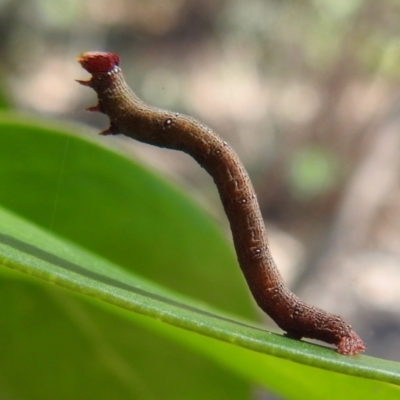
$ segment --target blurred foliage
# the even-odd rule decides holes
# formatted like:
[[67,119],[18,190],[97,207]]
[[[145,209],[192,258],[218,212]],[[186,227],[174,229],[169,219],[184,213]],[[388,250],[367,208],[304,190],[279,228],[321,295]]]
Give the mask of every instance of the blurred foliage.
[[9,108],[10,107],[5,95],[4,96],[4,92],[1,90],[1,86],[0,88],[0,110],[4,110]]
[[291,181],[291,185],[293,192],[293,196],[304,199],[308,199],[324,193],[337,184],[339,172],[338,160],[324,149],[314,146],[310,146],[303,148],[299,148],[297,153],[292,157],[289,173],[289,178]]

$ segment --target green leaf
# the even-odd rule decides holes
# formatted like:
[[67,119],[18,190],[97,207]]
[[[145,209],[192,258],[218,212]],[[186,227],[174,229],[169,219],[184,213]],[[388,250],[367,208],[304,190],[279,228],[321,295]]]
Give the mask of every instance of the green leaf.
[[[1,138],[0,157],[0,181],[6,190],[0,190],[0,204],[38,224],[126,268],[173,289],[240,315],[254,318],[254,311],[244,282],[231,249],[209,217],[173,187],[117,152],[102,148],[101,144],[112,148],[116,140],[112,137],[100,138],[93,132],[77,126],[68,126],[64,129],[59,129],[58,125],[44,124],[25,118],[4,115],[0,119]],[[71,131],[85,136],[74,136]]]
[[129,319],[134,313],[117,314],[117,307],[108,308],[98,301],[94,304],[48,284],[40,284],[17,273],[7,273],[6,268],[0,268],[0,301],[2,312],[0,323],[0,350],[1,358],[0,369],[2,398],[41,399],[126,399],[166,399],[189,398],[199,400],[206,398],[216,399],[249,399],[249,388],[243,378],[236,376],[202,356],[184,349],[179,343],[175,343],[154,331]]
[[[250,398],[249,384],[257,384],[289,398],[325,399],[332,395],[350,398],[398,398],[399,388],[378,381],[400,384],[400,366],[396,363],[364,356],[346,357],[326,348],[290,339],[264,330],[262,326],[254,322],[252,304],[231,251],[208,217],[170,186],[116,152],[107,150],[90,140],[68,134],[68,126],[64,130],[30,121],[18,122],[13,116],[4,116],[0,121],[0,181],[4,190],[0,191],[0,203],[22,216],[18,217],[6,209],[0,210],[0,265],[25,273],[20,275],[5,268],[0,269],[0,305],[3,312],[0,328],[1,380],[6,392],[15,397],[44,399],[49,398],[72,398],[87,392],[98,398],[117,398],[130,395],[136,398]],[[32,279],[29,275],[68,289],[71,293]],[[112,141],[108,138],[102,140],[111,146]],[[21,386],[21,376],[28,377]]]

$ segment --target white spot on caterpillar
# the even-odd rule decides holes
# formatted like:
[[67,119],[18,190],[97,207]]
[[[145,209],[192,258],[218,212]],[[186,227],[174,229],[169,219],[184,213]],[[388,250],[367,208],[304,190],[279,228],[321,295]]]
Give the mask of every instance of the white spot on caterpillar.
[[170,118],[169,118],[165,120],[163,125],[163,129],[165,130],[171,128],[173,123],[173,120]]

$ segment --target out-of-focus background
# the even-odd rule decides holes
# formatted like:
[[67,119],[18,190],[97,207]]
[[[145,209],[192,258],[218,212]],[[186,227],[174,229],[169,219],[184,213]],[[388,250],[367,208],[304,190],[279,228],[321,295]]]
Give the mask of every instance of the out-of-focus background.
[[[400,360],[400,76],[400,3],[395,0],[311,0],[300,2],[289,0],[112,0],[63,0],[0,0],[0,71],[3,106],[56,119],[85,122],[102,130],[108,126],[106,116],[84,112],[84,108],[95,103],[95,93],[73,82],[88,76],[74,60],[80,52],[96,50],[117,52],[121,57],[124,75],[138,95],[153,105],[189,114],[210,126],[228,141],[241,157],[252,178],[266,223],[274,256],[291,289],[311,303],[339,314],[349,321],[368,344],[368,355]],[[229,236],[229,228],[212,181],[187,155],[155,148],[118,137],[119,145],[130,150],[134,159],[140,159],[172,180],[208,209]],[[266,316],[265,323],[274,326]]]

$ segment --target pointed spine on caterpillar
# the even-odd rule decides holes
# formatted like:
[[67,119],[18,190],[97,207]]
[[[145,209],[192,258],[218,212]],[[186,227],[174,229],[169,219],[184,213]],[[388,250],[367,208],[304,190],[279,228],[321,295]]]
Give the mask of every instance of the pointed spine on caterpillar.
[[[94,52],[85,52],[80,55],[77,60],[85,70],[92,74],[91,80],[75,80],[79,83],[84,86],[96,89],[96,81],[101,81],[105,76],[112,77],[115,73],[120,72],[119,63],[120,63],[120,59],[118,55],[114,53]],[[109,127],[98,134],[105,136],[106,135],[113,135],[119,132],[118,131],[115,126],[111,123]],[[106,113],[100,102],[96,105],[85,108],[87,111],[94,112]]]

